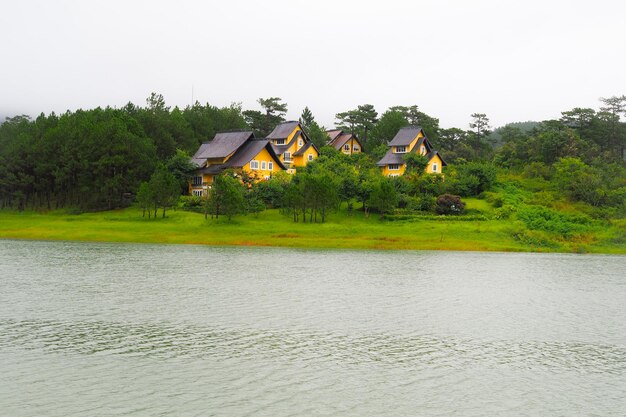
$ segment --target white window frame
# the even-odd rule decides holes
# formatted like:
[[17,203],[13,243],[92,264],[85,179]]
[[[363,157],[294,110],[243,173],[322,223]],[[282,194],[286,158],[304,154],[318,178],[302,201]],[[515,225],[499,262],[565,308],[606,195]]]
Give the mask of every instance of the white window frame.
[[313,155],[314,154],[310,153],[308,155],[308,161],[313,161],[314,157],[313,159]]
[[290,152],[285,152],[284,155],[284,160],[287,161],[291,161],[291,156]]
[[398,164],[388,164],[388,170],[393,171],[399,170],[400,169],[400,165]]
[[406,148],[408,148],[405,146],[396,146],[396,153],[405,153],[407,152]]
[[284,145],[285,143],[285,139],[276,139],[276,140],[275,144],[278,145]]
[[250,169],[253,170],[258,170],[259,168],[259,161],[255,160],[251,160],[250,163]]
[[268,162],[268,169],[269,171],[273,171],[273,164],[274,166],[273,162],[269,161],[271,162]]
[[438,172],[438,165],[437,163],[433,163],[432,166],[432,171],[434,172]]
[[298,147],[302,147],[303,145],[303,141],[300,137],[300,139],[298,139]]
[[203,179],[203,177],[201,176],[194,176],[192,180],[192,185],[194,186],[198,186],[202,185]]
[[193,196],[200,197],[202,197],[203,193],[203,190],[199,189],[201,190],[194,190],[196,189],[192,190],[192,192]]
[[261,161],[261,170],[266,170],[266,165],[267,165],[266,161]]
[[420,149],[420,153],[421,155],[425,155],[426,153],[426,149],[424,145],[421,145]]

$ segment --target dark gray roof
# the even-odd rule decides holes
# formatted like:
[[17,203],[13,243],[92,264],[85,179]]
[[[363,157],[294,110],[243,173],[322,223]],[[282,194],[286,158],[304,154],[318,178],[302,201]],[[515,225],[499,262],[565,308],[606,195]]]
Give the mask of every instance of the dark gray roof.
[[430,151],[426,156],[429,161],[436,155],[438,155],[442,162],[442,166],[447,166],[447,164],[438,152],[439,151]]
[[201,156],[207,149],[209,145],[209,142],[208,142],[201,144],[201,145],[192,158],[192,163],[199,167],[203,166],[206,162],[206,158],[202,158]]
[[200,148],[193,158],[194,160],[199,159],[220,158],[224,158],[230,155],[242,146],[247,141],[254,138],[254,133],[251,131],[243,131],[241,132],[222,132],[216,134],[212,141],[202,144]]
[[317,152],[319,155],[319,152],[313,142],[309,141],[310,142],[305,143],[300,149],[293,153],[293,156],[296,156],[303,155],[304,152],[311,147],[313,147]]
[[401,128],[396,135],[388,145],[391,146],[406,146],[410,144],[417,136],[422,129],[421,127],[417,126],[406,126],[408,127]]
[[299,125],[299,121],[286,121],[276,126],[272,132],[266,137],[269,139],[286,139],[293,130]]
[[383,166],[391,164],[404,164],[405,162],[403,158],[404,154],[400,153],[393,153],[391,148],[388,151],[381,160],[377,162],[378,167],[379,166]]
[[228,167],[239,168],[246,164],[256,156],[266,147],[270,154],[275,160],[279,167],[286,169],[274,151],[272,146],[269,140],[263,139],[261,140],[253,140],[248,142],[237,151],[237,153],[230,158],[227,163]]

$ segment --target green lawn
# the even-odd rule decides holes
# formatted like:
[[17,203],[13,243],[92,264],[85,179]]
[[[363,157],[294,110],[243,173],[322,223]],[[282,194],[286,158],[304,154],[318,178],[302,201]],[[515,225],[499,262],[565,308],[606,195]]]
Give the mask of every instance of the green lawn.
[[[344,211],[332,214],[325,224],[294,223],[276,210],[267,210],[256,217],[252,215],[235,217],[230,223],[227,219],[205,220],[203,215],[184,211],[169,211],[166,218],[149,219],[141,217],[141,212],[135,208],[121,210],[74,215],[58,211],[44,213],[30,212],[0,211],[0,238],[28,239],[195,244],[270,246],[321,248],[385,249],[460,250],[491,251],[547,251],[572,252],[626,253],[626,244],[623,240],[623,230],[619,225],[571,242],[557,239],[551,245],[543,245],[514,238],[513,225],[507,220],[465,221],[461,218],[448,217],[444,220],[414,219],[399,221],[380,220],[377,214],[366,218],[360,210],[350,215]],[[483,200],[467,199],[467,208],[484,214],[492,210]]]

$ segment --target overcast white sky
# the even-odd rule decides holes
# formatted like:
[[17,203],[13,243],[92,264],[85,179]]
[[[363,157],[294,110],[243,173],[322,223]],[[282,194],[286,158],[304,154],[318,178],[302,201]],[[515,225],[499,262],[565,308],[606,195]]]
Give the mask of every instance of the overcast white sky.
[[626,94],[626,0],[543,0],[509,1],[505,0],[335,1],[318,0],[264,1],[62,1],[0,0],[0,115],[58,112],[106,105],[122,106],[129,101],[142,105],[151,91],[162,93],[170,106],[190,104],[193,84],[195,100],[221,106],[240,101],[245,108],[258,108],[256,98],[278,96],[289,104],[288,118],[295,119],[307,105],[320,123],[328,127],[334,123],[334,114],[370,102],[381,114],[388,106],[417,104],[425,112],[440,119],[442,126],[467,128],[471,112],[486,112],[495,127],[513,121],[540,120],[559,117],[560,112],[575,107],[599,107],[598,97]]

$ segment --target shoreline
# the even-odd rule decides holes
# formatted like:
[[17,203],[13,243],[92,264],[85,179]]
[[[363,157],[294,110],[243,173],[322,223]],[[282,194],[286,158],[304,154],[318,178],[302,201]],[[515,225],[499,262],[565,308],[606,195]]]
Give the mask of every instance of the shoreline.
[[626,255],[626,245],[613,235],[623,233],[618,226],[613,226],[606,236],[592,236],[555,240],[543,246],[521,242],[512,236],[512,222],[500,220],[470,221],[452,218],[439,221],[418,220],[406,221],[380,221],[375,214],[365,218],[362,213],[354,213],[350,216],[344,213],[334,214],[327,223],[294,223],[274,210],[268,210],[257,216],[238,216],[230,222],[225,219],[205,220],[202,214],[177,210],[170,211],[165,219],[144,219],[135,207],[112,211],[80,214],[0,211],[0,239],[93,242],[163,244],[185,244],[221,247],[243,246],[312,249],[444,251],[606,254]]

